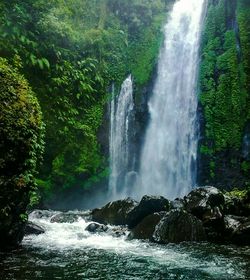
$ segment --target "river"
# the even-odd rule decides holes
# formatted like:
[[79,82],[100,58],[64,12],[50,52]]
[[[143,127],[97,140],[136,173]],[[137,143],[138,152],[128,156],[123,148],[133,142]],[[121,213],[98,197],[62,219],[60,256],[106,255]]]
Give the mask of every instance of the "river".
[[36,212],[30,214],[29,219],[45,228],[45,233],[40,235],[31,235],[25,236],[21,248],[13,252],[0,254],[0,279],[6,280],[65,279],[144,279],[167,279],[204,280],[216,279],[220,280],[237,279],[250,279],[250,247],[223,246],[206,243],[190,243],[162,245],[135,240],[129,241],[126,235],[119,237],[114,237],[109,233],[93,234],[84,230],[90,222],[83,217],[72,223],[51,223],[50,219],[59,212],[47,211],[42,211],[42,217],[37,217]]

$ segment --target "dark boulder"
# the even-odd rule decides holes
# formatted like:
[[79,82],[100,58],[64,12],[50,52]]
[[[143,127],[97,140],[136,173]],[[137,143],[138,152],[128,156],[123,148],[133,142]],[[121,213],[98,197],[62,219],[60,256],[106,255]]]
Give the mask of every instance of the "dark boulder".
[[207,212],[205,212],[202,218],[203,218],[203,225],[207,235],[208,241],[214,242],[217,243],[223,242],[224,238],[225,238],[224,234],[225,230],[225,224],[223,215],[219,207],[214,207],[212,208],[207,210]]
[[128,214],[127,216],[128,222],[128,226],[130,229],[134,227],[138,224],[147,216],[156,212],[167,211],[169,210],[170,206],[170,202],[165,198],[161,196],[150,196],[144,195],[139,204],[132,209]]
[[164,244],[169,243],[179,243],[185,241],[202,241],[206,240],[206,235],[201,221],[191,214],[183,210],[172,210],[164,216],[158,224],[155,229],[153,236],[155,242]]
[[45,231],[41,226],[37,225],[34,223],[29,221],[29,223],[28,221],[25,227],[25,235],[30,235],[32,234],[37,235],[45,233]]
[[224,196],[221,191],[214,187],[202,187],[204,188],[199,188],[195,189],[188,194],[188,195],[184,197],[184,201],[185,209],[186,210],[202,220],[213,211],[214,208],[217,207],[222,208],[225,202],[225,200]]
[[156,225],[157,225],[166,213],[167,212],[161,212],[157,213],[154,213],[144,218],[136,227],[132,229],[128,237],[129,240],[134,239],[145,239],[152,240]]
[[250,244],[250,219],[248,219],[248,221],[244,223],[239,226],[238,227],[234,232],[231,239],[231,242],[237,245],[245,246],[249,246]]
[[109,228],[105,225],[97,223],[91,223],[84,229],[87,231],[93,233],[97,233],[106,232],[108,229]]
[[230,215],[226,215],[224,218],[225,230],[225,235],[227,238],[231,238],[232,235],[237,231],[239,227],[245,220],[246,219],[242,219],[242,217]]
[[111,202],[105,205],[104,207],[92,210],[92,220],[96,222],[104,224],[121,225],[126,225],[128,221],[127,217],[128,213],[139,203],[134,200],[130,198],[127,198],[127,199]]
[[250,218],[238,216],[228,215],[227,214],[224,218],[225,224],[225,241],[228,243],[232,243],[238,245],[250,245]]

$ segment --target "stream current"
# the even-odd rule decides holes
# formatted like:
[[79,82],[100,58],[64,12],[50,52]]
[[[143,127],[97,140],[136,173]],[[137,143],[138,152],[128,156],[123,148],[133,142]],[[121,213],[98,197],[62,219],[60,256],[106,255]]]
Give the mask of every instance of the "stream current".
[[89,233],[85,229],[90,222],[85,218],[79,218],[75,223],[52,223],[50,219],[60,212],[48,211],[39,211],[42,215],[36,212],[30,213],[29,220],[45,228],[45,233],[40,235],[29,235],[24,238],[20,249],[8,254],[0,253],[0,279],[4,280],[67,279],[144,279],[170,279],[197,280],[216,279],[221,280],[236,279],[250,279],[250,247],[221,246],[204,243],[185,243],[178,245],[160,245],[136,240],[128,241],[125,235],[121,237],[114,237],[110,234],[105,233],[95,234]]

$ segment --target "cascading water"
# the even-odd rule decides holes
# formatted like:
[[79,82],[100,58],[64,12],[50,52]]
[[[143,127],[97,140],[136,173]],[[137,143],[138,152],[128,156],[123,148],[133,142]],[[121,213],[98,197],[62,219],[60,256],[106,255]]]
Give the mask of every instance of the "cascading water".
[[198,140],[197,121],[196,117],[197,113],[197,101],[196,88],[199,53],[200,32],[206,0],[180,0],[175,3],[169,20],[165,27],[165,41],[159,57],[158,70],[158,74],[154,89],[153,94],[149,102],[150,122],[146,134],[145,141],[141,156],[140,181],[139,186],[135,192],[138,197],[144,194],[153,194],[164,195],[171,199],[185,195],[195,185],[196,175],[197,140]]
[[116,98],[113,88],[112,93],[112,98],[110,106],[110,166],[111,172],[109,180],[109,185],[110,195],[112,199],[128,195],[126,187],[125,188],[127,174],[129,169],[130,159],[129,151],[130,149],[129,136],[132,118],[133,118],[133,110],[134,106],[133,99],[133,87],[131,74],[123,83],[119,94]]

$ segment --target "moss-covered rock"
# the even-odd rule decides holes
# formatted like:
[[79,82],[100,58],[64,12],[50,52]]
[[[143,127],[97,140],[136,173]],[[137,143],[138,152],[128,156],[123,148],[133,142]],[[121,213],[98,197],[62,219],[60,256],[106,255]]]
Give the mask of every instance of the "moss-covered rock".
[[0,58],[0,153],[0,248],[13,247],[17,245],[22,239],[26,216],[25,212],[29,201],[29,193],[34,187],[34,174],[36,169],[37,161],[41,159],[41,155],[43,148],[43,123],[40,108],[36,98],[24,77],[18,73],[17,69],[10,66],[5,59]]

